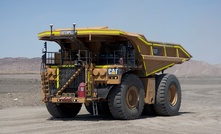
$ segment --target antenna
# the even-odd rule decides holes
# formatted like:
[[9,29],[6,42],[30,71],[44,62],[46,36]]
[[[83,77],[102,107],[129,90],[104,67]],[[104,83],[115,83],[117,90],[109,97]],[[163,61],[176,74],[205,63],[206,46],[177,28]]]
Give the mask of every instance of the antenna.
[[76,23],[73,23],[73,29],[75,32],[75,29]]
[[76,24],[77,23],[73,23],[73,36],[76,37],[77,33],[76,28],[75,30]]
[[53,24],[50,24],[51,35],[52,37],[52,32]]

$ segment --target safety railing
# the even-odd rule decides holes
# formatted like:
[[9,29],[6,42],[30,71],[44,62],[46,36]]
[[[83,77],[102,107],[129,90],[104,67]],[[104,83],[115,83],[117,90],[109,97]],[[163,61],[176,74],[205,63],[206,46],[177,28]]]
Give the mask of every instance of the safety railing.
[[133,50],[129,50],[131,51],[124,52],[120,50],[116,50],[114,51],[101,52],[99,58],[99,59],[97,64],[102,65],[118,64],[125,65],[135,65],[135,51]]
[[45,51],[43,52],[42,61],[43,65],[63,65],[63,64],[67,65],[71,64],[72,65],[76,64],[77,65],[84,63],[82,62],[89,64],[91,63],[90,52],[89,54],[87,50],[70,51],[72,50],[66,50],[62,52],[49,52]]

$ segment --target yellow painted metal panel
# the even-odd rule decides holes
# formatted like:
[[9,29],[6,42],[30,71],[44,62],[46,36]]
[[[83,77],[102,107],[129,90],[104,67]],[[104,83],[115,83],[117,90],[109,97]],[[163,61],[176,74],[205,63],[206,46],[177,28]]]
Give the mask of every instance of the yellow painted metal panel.
[[164,56],[167,57],[167,53],[165,45],[164,48]]
[[137,45],[138,51],[141,52],[139,45]]
[[[40,34],[39,32],[38,37],[46,36],[50,36],[51,34],[51,32],[50,31],[46,31],[41,33]],[[60,31],[52,31],[52,35],[60,35]]]
[[146,76],[148,76],[152,74],[154,74],[161,71],[174,65],[176,63],[172,63],[159,69],[149,73],[146,73]]
[[91,79],[91,75],[89,70],[87,73],[87,86],[88,90],[87,95],[90,96],[91,96],[91,83],[90,85]]
[[124,66],[122,65],[118,65],[114,64],[116,65],[96,65],[95,68],[116,68],[114,67],[119,68],[124,68]]
[[138,37],[141,41],[148,45],[152,45],[152,44],[148,42],[141,37]]
[[[59,65],[59,67],[61,67],[66,68],[64,67],[68,68],[71,67],[75,67],[75,65]],[[49,66],[52,68],[58,68],[58,66]]]
[[84,30],[80,31],[81,30],[77,31],[78,36],[79,35],[90,34],[103,34],[116,35],[125,34],[125,33],[118,30]]
[[174,46],[174,48],[178,48],[179,49],[183,52],[190,58],[191,58],[191,55],[186,52],[188,51],[186,51],[180,46]]
[[59,68],[57,68],[57,80],[56,78],[57,84],[57,88],[61,87],[60,86],[59,81],[60,78],[59,77],[60,74],[59,73]]
[[105,65],[99,65],[95,66],[95,68],[109,68],[111,66]]
[[176,50],[176,55],[179,59],[179,51],[177,47]]
[[154,55],[153,52],[153,47],[151,45],[150,49],[152,57]]
[[[84,28],[82,29],[76,29],[77,31],[77,35],[81,36],[82,35],[115,35],[122,36],[134,41],[138,51],[141,55],[143,59],[143,68],[144,66],[145,71],[147,71],[147,67],[149,60],[156,61],[162,60],[166,60],[164,58],[169,58],[171,59],[166,59],[167,61],[171,61],[165,67],[163,64],[161,68],[160,65],[158,70],[156,67],[156,70],[152,72],[147,72],[146,75],[150,75],[160,71],[174,65],[175,63],[180,63],[190,59],[192,56],[181,46],[179,44],[165,43],[150,41],[146,40],[146,39],[143,35],[139,34],[135,34],[121,31],[121,30],[112,29],[104,28]],[[51,31],[44,31],[46,32],[39,33],[38,36],[40,39],[49,40],[51,36]],[[70,35],[64,35],[59,32],[64,31],[70,31],[73,29],[55,29],[52,33],[55,36],[72,36]],[[103,65],[101,66],[99,65],[95,67],[98,68],[105,68],[118,67],[122,67],[124,66],[114,65]],[[153,49],[159,49],[161,52],[160,54],[154,53]],[[151,59],[148,59],[144,60],[147,57],[142,56],[143,54],[145,55],[149,55]],[[58,67],[74,67],[74,65],[72,66],[68,66],[63,65]],[[56,66],[52,66],[52,68],[59,68]],[[169,51],[168,52],[167,48],[170,47]],[[161,59],[157,57],[162,56]],[[180,62],[177,62],[177,60],[180,60]],[[172,52],[172,49],[176,49],[174,50]],[[173,58],[177,58],[178,59],[173,59]],[[163,50],[164,53],[162,53]],[[181,58],[178,57],[181,56]]]
[[[90,29],[92,30],[79,30],[77,31],[77,35],[82,35],[93,34],[91,35],[95,34],[108,35],[125,35],[126,33],[122,31],[118,30],[104,30],[100,29],[102,30],[94,29]],[[46,32],[42,32],[38,34],[38,37],[49,36],[51,36],[51,31],[44,31]],[[52,31],[52,35],[56,36],[60,36],[60,31]]]

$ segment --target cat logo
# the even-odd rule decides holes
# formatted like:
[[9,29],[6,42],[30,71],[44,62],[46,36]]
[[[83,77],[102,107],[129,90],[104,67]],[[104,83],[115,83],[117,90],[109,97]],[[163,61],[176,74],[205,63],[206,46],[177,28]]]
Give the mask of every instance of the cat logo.
[[120,69],[113,69],[110,68],[109,67],[108,72],[109,75],[113,75],[118,74],[119,70]]

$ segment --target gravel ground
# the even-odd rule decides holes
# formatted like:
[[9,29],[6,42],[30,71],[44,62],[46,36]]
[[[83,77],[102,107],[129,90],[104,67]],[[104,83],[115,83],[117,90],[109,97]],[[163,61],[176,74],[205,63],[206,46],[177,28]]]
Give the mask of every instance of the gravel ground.
[[31,74],[7,75],[5,74],[0,76],[0,133],[18,133],[16,134],[43,133],[80,133],[84,134],[89,133],[95,134],[100,133],[105,133],[110,134],[114,133],[118,134],[132,134],[136,133],[140,134],[153,133],[201,133],[217,133],[217,134],[221,132],[221,114],[220,116],[221,108],[221,77],[190,77],[180,78],[182,89],[182,103],[179,115],[170,117],[154,116],[142,116],[141,119],[124,121],[114,119],[110,117],[99,116],[95,117],[88,114],[84,107],[76,117],[77,118],[65,119],[53,119],[48,113],[41,101],[40,84],[40,76],[36,74]]

